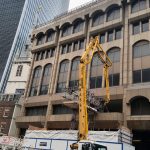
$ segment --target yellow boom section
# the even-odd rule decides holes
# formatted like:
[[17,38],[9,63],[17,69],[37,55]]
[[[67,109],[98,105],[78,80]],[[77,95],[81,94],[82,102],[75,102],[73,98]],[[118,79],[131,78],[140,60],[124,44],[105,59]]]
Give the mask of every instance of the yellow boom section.
[[87,140],[88,130],[88,123],[87,106],[87,89],[86,84],[87,86],[86,79],[87,79],[86,74],[86,67],[91,61],[95,52],[99,52],[98,53],[99,58],[104,65],[104,69],[103,73],[106,85],[106,93],[105,104],[109,102],[110,98],[109,85],[109,79],[108,70],[109,68],[112,64],[111,60],[109,58],[102,48],[100,44],[99,45],[99,40],[97,36],[93,39],[91,39],[91,40],[85,51],[82,56],[80,60],[79,73],[79,92],[80,90],[79,99],[79,140]]

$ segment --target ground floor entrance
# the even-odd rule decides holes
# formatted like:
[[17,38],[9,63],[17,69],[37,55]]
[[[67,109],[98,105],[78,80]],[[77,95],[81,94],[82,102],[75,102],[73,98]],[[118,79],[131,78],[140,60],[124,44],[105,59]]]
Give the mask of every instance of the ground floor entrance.
[[144,130],[133,130],[133,145],[135,146],[135,150],[149,150],[150,148],[150,130],[142,131]]

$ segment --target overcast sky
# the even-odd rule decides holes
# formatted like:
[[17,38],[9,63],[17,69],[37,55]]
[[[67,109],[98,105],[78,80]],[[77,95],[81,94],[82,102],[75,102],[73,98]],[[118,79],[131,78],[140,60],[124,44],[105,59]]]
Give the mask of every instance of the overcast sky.
[[90,1],[93,1],[91,0],[70,0],[69,10],[79,6]]

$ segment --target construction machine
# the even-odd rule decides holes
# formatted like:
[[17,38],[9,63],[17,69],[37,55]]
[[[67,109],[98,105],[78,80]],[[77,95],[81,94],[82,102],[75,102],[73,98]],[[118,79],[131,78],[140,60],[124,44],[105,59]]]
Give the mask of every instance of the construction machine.
[[100,45],[98,36],[94,37],[96,38],[92,38],[81,58],[80,60],[79,69],[79,129],[78,138],[79,142],[71,145],[70,144],[71,150],[107,150],[107,147],[102,145],[97,144],[89,140],[88,139],[88,122],[87,103],[87,77],[86,75],[87,65],[91,63],[94,53],[96,53],[97,51],[100,60],[103,64],[104,65],[103,70],[103,76],[105,81],[106,89],[106,96],[104,99],[104,105],[106,105],[110,101],[109,82],[109,67],[113,66],[112,65],[112,63],[106,53]]

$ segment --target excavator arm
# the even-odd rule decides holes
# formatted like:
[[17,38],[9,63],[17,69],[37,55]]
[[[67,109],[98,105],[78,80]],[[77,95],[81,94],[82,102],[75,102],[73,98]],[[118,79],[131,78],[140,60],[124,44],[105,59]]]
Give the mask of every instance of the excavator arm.
[[112,64],[111,60],[109,58],[102,48],[100,44],[99,45],[99,40],[97,36],[93,39],[91,39],[91,40],[85,51],[82,56],[80,60],[79,73],[79,92],[80,90],[79,99],[79,136],[78,134],[79,141],[82,140],[87,140],[88,130],[88,122],[87,105],[87,89],[86,84],[87,86],[86,79],[87,79],[86,72],[86,68],[87,66],[91,61],[95,52],[99,52],[98,53],[99,58],[104,65],[103,74],[105,81],[106,89],[106,93],[105,104],[109,102],[110,98],[109,85],[109,77],[108,70],[109,68]]

